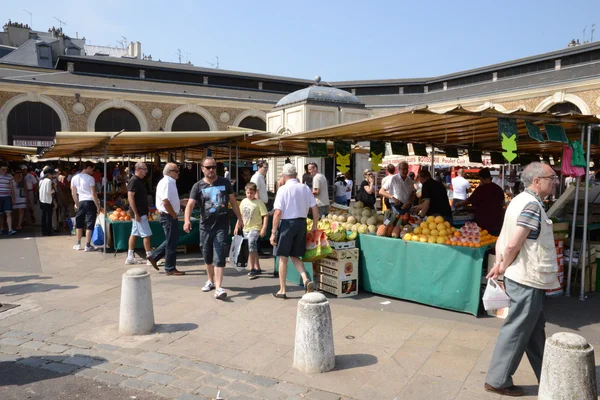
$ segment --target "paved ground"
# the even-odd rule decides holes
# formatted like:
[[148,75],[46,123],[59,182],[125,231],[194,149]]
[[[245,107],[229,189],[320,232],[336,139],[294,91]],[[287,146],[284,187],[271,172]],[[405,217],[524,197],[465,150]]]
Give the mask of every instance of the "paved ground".
[[[331,299],[336,355],[336,370],[322,375],[306,375],[292,369],[296,306],[303,291],[294,286],[287,301],[273,299],[270,294],[276,290],[277,282],[271,275],[250,282],[245,275],[227,267],[225,282],[229,295],[228,301],[222,302],[199,290],[206,278],[201,259],[195,254],[182,256],[178,268],[189,273],[184,277],[168,277],[150,268],[157,330],[153,335],[134,337],[120,336],[118,322],[121,275],[126,269],[123,255],[75,252],[70,237],[31,238],[21,237],[0,237],[0,302],[19,304],[17,308],[0,313],[0,361],[8,366],[24,365],[72,375],[115,387],[136,389],[166,397],[184,399],[215,398],[219,390],[224,399],[492,399],[500,397],[483,392],[482,387],[501,321],[493,318],[481,318],[367,294],[352,298]],[[579,333],[598,348],[600,341],[600,306],[600,296],[593,295],[585,303],[573,298],[550,299],[547,303],[547,332],[568,331]],[[537,394],[537,382],[525,359],[515,375],[515,383],[526,386],[530,399]],[[262,267],[272,271],[272,261],[265,259]]]

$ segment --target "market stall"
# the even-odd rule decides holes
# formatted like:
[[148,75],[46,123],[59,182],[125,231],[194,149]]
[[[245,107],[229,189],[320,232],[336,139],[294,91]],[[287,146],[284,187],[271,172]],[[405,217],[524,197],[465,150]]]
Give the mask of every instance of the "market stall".
[[[124,251],[128,250],[128,241],[131,233],[132,225],[132,221],[113,221],[106,217],[108,236],[108,244],[116,251]],[[179,230],[179,235],[178,246],[191,245],[198,245],[200,239],[199,228],[199,221],[195,218],[192,222],[192,230],[188,233],[183,230],[184,220],[178,220]],[[152,232],[151,243],[152,247],[157,247],[164,242],[165,238],[164,231],[159,221],[154,220],[149,222]],[[138,236],[135,249],[143,249],[143,241]]]

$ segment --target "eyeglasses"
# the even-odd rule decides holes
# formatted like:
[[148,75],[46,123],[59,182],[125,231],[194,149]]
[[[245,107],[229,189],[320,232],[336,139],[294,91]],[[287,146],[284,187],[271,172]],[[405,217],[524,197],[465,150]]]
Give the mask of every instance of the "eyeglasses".
[[538,178],[543,179],[557,180],[560,178],[556,175],[551,175],[549,176],[541,176]]
[[218,167],[215,165],[211,165],[209,166],[202,166],[206,169],[210,170],[214,170]]

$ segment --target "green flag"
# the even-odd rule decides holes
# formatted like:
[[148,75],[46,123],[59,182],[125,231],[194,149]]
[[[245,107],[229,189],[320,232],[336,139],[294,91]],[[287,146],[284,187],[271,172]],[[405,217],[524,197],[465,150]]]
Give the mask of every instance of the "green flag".
[[402,155],[407,156],[409,155],[408,144],[404,142],[390,142],[391,146],[392,152],[395,155]]
[[546,141],[545,140],[540,128],[532,123],[525,121],[529,136],[533,139],[540,142],[544,143]]
[[321,157],[325,158],[329,156],[328,154],[327,147],[326,143],[313,142],[309,142],[308,145],[308,156],[311,157]]
[[382,141],[370,141],[370,147],[371,169],[374,171],[380,171],[382,167],[381,166],[382,161],[385,154],[386,143]]
[[515,119],[509,118],[497,118],[498,128],[499,140],[503,141],[502,134],[509,138],[513,136],[515,137],[515,142],[518,141],[518,132],[517,123]]

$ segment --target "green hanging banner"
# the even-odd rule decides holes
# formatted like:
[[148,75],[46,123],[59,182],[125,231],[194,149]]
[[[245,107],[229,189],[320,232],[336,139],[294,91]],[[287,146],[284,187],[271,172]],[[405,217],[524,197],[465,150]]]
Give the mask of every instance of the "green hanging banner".
[[556,142],[569,143],[569,142],[564,129],[561,125],[546,124],[544,127],[549,141]]
[[529,136],[536,141],[544,143],[546,141],[545,140],[540,128],[532,123],[525,121]]
[[504,151],[502,154],[506,160],[510,163],[517,157],[516,151],[517,147],[516,141],[517,135],[513,135],[508,137],[502,132],[502,139],[501,144]]
[[415,155],[420,156],[427,157],[428,155],[426,148],[426,144],[418,143],[412,143],[413,149]]
[[370,141],[370,146],[371,170],[378,172],[383,168],[381,166],[383,158],[385,155],[386,143],[382,141]]
[[395,155],[400,155],[407,156],[409,155],[408,144],[403,142],[390,142],[391,146],[392,152]]
[[469,149],[468,152],[469,162],[474,163],[482,163],[482,151]]
[[445,156],[448,158],[458,158],[458,149],[456,148],[446,148],[444,149],[445,153]]
[[490,152],[491,163],[494,165],[500,165],[505,164],[504,159],[501,153],[499,152]]
[[308,144],[308,156],[311,157],[321,157],[326,158],[330,155],[328,155],[327,147],[326,143],[310,142]]
[[346,173],[350,170],[351,158],[351,143],[344,141],[334,141],[334,150],[337,170],[342,173]]
[[503,134],[508,138],[515,136],[515,142],[519,141],[518,140],[518,135],[517,120],[510,118],[497,118],[498,128],[499,140],[503,140],[502,136]]

